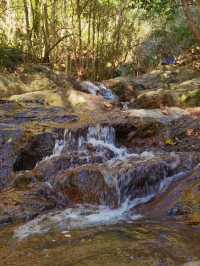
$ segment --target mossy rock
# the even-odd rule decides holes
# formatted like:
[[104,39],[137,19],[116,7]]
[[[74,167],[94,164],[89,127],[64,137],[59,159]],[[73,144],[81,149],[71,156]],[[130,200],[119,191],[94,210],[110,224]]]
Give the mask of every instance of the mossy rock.
[[183,103],[183,104],[189,107],[200,106],[200,89],[192,91],[185,95],[184,99],[182,95]]

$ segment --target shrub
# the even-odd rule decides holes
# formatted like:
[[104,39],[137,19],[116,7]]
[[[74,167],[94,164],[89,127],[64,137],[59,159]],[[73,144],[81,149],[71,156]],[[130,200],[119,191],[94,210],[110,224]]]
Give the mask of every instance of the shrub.
[[4,70],[5,69],[9,71],[14,71],[18,65],[22,63],[22,60],[23,58],[21,50],[17,49],[19,48],[9,47],[0,47],[0,68]]

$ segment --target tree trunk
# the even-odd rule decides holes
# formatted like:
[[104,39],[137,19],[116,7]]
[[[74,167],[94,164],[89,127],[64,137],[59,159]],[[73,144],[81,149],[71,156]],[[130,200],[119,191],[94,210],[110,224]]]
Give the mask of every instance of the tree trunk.
[[31,32],[30,27],[29,16],[29,12],[28,5],[26,0],[23,1],[24,5],[24,11],[25,15],[26,27],[27,40],[28,54],[30,55],[32,52],[32,47]]
[[[198,30],[198,26],[193,18],[191,13],[190,10],[190,1],[186,0],[181,0],[182,5],[183,9],[183,11],[187,19],[188,24],[192,33],[194,38],[199,46],[200,46],[200,31]],[[199,1],[198,2],[199,4]]]
[[81,15],[81,11],[80,0],[77,0],[76,3],[77,21],[78,19],[78,31],[79,47],[79,53],[81,53],[82,49],[82,30]]
[[200,17],[200,0],[196,0],[197,8],[197,10]]
[[44,25],[43,29],[44,39],[45,48],[44,46],[44,54],[42,62],[45,63],[49,64],[50,62],[50,55],[49,51],[50,47],[50,41],[49,39],[50,35],[49,31],[48,16],[48,12],[47,3],[45,3],[43,7],[44,13]]

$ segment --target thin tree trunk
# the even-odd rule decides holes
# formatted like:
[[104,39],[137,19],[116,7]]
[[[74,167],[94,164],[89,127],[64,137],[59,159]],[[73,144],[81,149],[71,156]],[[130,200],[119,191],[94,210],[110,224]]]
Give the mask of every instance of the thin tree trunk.
[[51,18],[51,22],[52,20],[51,24],[52,26],[51,25],[52,29],[51,27],[52,37],[55,42],[56,36],[56,28],[57,16],[56,12],[57,6],[57,0],[54,0],[52,5]]
[[93,75],[92,78],[95,79],[96,58],[95,50],[95,46],[96,30],[96,1],[94,0],[93,5],[93,9],[92,24],[92,49],[93,55],[92,70]]
[[82,32],[81,17],[81,11],[80,0],[77,0],[76,3],[76,8],[78,23],[78,30],[79,46],[79,53],[81,53],[82,49]]
[[44,39],[45,48],[44,46],[44,54],[42,62],[45,63],[50,63],[50,55],[49,51],[50,47],[49,40],[49,33],[48,16],[48,12],[47,5],[45,2],[43,9],[44,7],[44,25],[43,29]]
[[25,16],[26,26],[27,42],[28,54],[30,55],[32,52],[32,42],[31,37],[32,33],[31,35],[30,25],[29,16],[29,12],[28,5],[26,0],[23,1],[24,5],[24,10]]
[[48,50],[45,51],[45,55],[43,59],[43,62],[47,62],[48,64],[49,60],[46,61],[46,59],[50,58],[50,54],[62,41],[72,35],[68,33],[68,34],[65,35],[56,41],[51,47],[49,45],[48,48],[49,46]]

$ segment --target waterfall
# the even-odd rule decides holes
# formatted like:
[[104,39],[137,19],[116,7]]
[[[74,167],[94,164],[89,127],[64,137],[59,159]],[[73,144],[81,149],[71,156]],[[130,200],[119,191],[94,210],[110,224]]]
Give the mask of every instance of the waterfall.
[[[183,177],[186,174],[183,172],[170,175],[175,169],[175,163],[176,167],[180,161],[179,156],[175,159],[174,155],[169,156],[168,161],[165,157],[162,161],[162,157],[158,163],[158,156],[151,152],[145,151],[140,154],[131,153],[125,148],[121,148],[117,143],[115,130],[113,127],[96,125],[98,126],[77,130],[72,130],[66,129],[62,140],[57,140],[52,155],[44,160],[49,160],[55,157],[58,157],[63,154],[70,154],[71,157],[75,153],[77,157],[85,156],[88,159],[84,161],[88,167],[95,161],[91,159],[95,155],[102,157],[99,164],[106,183],[109,187],[114,187],[118,198],[118,208],[114,209],[104,205],[77,204],[72,208],[68,208],[62,211],[53,211],[47,214],[42,215],[35,219],[20,227],[16,230],[15,235],[18,239],[22,239],[30,235],[48,232],[52,227],[60,229],[65,229],[70,230],[76,228],[88,227],[93,226],[110,224],[128,221],[132,221],[142,217],[133,211],[136,206],[143,204],[151,200],[159,193],[165,190],[173,181]],[[76,168],[77,162],[73,164]]]

